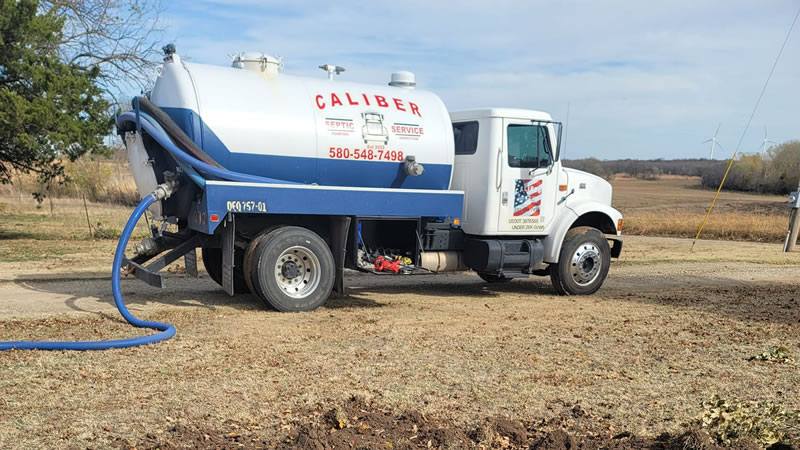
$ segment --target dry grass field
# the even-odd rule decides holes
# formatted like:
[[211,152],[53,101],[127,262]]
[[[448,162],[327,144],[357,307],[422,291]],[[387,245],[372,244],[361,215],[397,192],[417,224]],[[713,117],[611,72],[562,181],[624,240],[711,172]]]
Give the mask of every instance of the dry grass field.
[[[688,239],[628,235],[621,260],[614,262],[606,285],[593,297],[557,297],[543,277],[490,286],[472,274],[392,278],[348,273],[349,294],[311,313],[283,314],[267,310],[251,295],[228,297],[203,273],[198,281],[175,271],[162,291],[128,278],[122,281],[126,300],[137,317],[174,323],[179,334],[167,342],[139,348],[91,353],[0,351],[0,448],[600,448],[715,448],[706,431],[697,431],[697,418],[709,409],[701,404],[717,395],[728,400],[772,402],[788,411],[800,409],[800,372],[795,361],[749,359],[782,346],[797,360],[800,355],[800,254],[783,254],[775,242],[749,242],[742,234],[721,234],[741,241],[702,240],[690,255]],[[108,270],[116,241],[112,239],[88,239],[82,203],[55,200],[55,217],[8,198],[0,213],[0,339],[107,339],[145,334],[123,323],[111,302]],[[688,218],[702,213],[712,193],[691,188],[693,180],[670,179],[657,182],[615,180],[615,203],[626,215],[626,231],[678,235],[684,232],[650,228],[654,217]],[[762,218],[761,207],[779,222],[781,198],[724,194],[719,212],[745,220]],[[90,203],[90,215],[119,231],[129,209]],[[800,421],[779,424],[791,436],[798,436]],[[762,448],[754,440],[739,440],[738,448]]]
[[[694,238],[715,192],[700,188],[699,177],[666,176],[654,181],[620,178],[611,181],[614,188],[613,204],[625,217],[625,234],[686,237]],[[783,242],[788,228],[788,210],[786,197],[722,191],[701,236],[710,239],[724,239],[748,241]]]

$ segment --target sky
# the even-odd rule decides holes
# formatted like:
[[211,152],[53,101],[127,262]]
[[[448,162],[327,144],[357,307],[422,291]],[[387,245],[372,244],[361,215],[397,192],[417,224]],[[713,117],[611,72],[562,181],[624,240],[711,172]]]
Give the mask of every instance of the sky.
[[[548,111],[556,121],[567,122],[565,158],[632,159],[709,157],[710,144],[702,144],[720,126],[716,159],[732,154],[798,8],[800,0],[686,0],[654,1],[615,0],[593,1],[362,1],[178,0],[165,3],[165,39],[176,44],[179,55],[194,62],[229,66],[231,52],[259,51],[284,57],[285,73],[322,78],[327,75],[317,67],[328,62],[345,67],[342,80],[386,85],[393,71],[406,70],[416,73],[417,87],[439,94],[450,111],[483,107],[512,107]],[[756,152],[763,141],[765,126],[769,140],[779,142],[800,138],[800,24],[796,25],[740,150]]]

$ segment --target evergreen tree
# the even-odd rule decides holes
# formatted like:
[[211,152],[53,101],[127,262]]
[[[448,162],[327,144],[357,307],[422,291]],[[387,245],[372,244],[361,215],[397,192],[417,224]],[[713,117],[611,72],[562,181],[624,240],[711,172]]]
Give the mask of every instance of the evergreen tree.
[[44,182],[63,177],[63,159],[74,160],[86,153],[107,153],[107,148],[103,144],[103,137],[109,134],[113,121],[108,115],[109,105],[97,83],[100,72],[98,67],[86,69],[74,64],[64,63],[59,57],[58,50],[64,19],[52,13],[40,13],[38,0],[0,0],[0,183],[10,183],[13,169],[37,173]]

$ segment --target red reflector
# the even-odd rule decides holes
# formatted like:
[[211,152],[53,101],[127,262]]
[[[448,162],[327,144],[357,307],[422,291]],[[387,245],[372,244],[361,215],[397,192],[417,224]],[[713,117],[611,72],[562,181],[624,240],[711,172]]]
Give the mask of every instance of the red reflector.
[[211,214],[210,217],[210,221],[213,222],[218,222],[220,219],[218,214]]

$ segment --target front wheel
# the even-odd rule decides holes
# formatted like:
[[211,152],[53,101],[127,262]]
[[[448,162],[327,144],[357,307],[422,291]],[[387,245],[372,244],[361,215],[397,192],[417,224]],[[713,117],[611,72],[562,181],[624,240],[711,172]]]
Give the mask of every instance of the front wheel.
[[607,276],[610,265],[610,249],[607,240],[599,230],[589,227],[578,227],[568,231],[563,242],[558,263],[549,265],[551,281],[557,292],[562,295],[591,295],[601,287]]
[[251,284],[257,295],[275,309],[286,312],[311,311],[322,305],[329,297],[333,287],[335,272],[334,260],[330,249],[324,240],[312,231],[301,227],[287,226],[268,232],[255,247],[249,264]]

